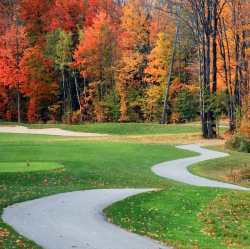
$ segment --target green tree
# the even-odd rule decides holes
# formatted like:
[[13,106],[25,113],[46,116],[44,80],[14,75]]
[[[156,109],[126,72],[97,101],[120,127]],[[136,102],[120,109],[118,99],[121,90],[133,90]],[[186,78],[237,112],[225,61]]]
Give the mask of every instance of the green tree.
[[[69,123],[71,118],[72,108],[71,109],[72,101],[70,84],[70,80],[66,85],[66,76],[69,72],[70,69],[69,64],[72,60],[72,54],[74,49],[73,45],[72,34],[71,32],[68,33],[60,29],[55,30],[57,31],[52,31],[50,35],[47,39],[47,45],[44,50],[45,56],[53,62],[54,68],[60,72],[62,77],[62,85],[63,99],[64,121]],[[68,101],[68,107],[66,106]]]

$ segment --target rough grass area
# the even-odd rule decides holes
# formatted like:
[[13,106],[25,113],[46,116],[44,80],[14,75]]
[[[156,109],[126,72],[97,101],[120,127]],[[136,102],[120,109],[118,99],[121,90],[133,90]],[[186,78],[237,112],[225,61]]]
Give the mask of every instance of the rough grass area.
[[228,157],[220,158],[202,162],[193,165],[188,168],[191,173],[207,178],[220,181],[231,183],[243,186],[250,188],[250,180],[249,182],[250,175],[246,177],[241,173],[247,170],[245,169],[250,169],[250,153],[244,153],[226,150],[223,145],[219,146],[206,146],[206,148],[220,150],[218,151],[228,152],[230,156]]
[[[125,200],[116,203],[108,207],[104,211],[110,221],[132,232],[138,233],[144,236],[150,237],[162,242],[175,248],[181,248],[185,249],[192,248],[229,248],[223,243],[228,239],[228,235],[223,239],[221,238],[222,234],[215,231],[212,237],[204,232],[204,228],[205,226],[203,222],[198,222],[198,217],[205,206],[208,206],[211,201],[222,194],[227,196],[228,190],[209,188],[200,188],[190,186],[176,189],[175,187],[157,192],[146,193],[139,195],[130,197]],[[238,237],[243,241],[245,237],[245,234],[238,233]],[[234,227],[234,234],[238,232],[237,227]],[[246,213],[242,217],[246,218]],[[245,227],[245,231],[250,228]],[[234,214],[232,212],[232,220]],[[244,224],[249,224],[249,221]]]
[[213,238],[216,236],[222,243],[228,246],[232,246],[240,248],[250,248],[250,221],[249,217],[250,213],[250,192],[238,192],[232,191],[232,192],[219,195],[206,206],[203,208],[199,214],[199,220],[204,224],[203,233],[208,235]]
[[16,162],[0,162],[0,173],[9,172],[20,172],[37,171],[50,170],[52,169],[63,168],[63,165],[55,162],[38,162],[32,161],[26,160],[28,161]]
[[[27,141],[27,137],[29,140],[44,141],[48,142],[69,141],[85,141],[85,142],[89,141],[93,141],[98,142],[98,141],[111,143],[142,144],[150,144],[171,145],[179,145],[197,143],[206,143],[209,141],[201,137],[200,133],[180,134],[174,134],[138,135],[131,135],[121,136],[117,135],[101,137],[67,137],[47,135],[42,136],[40,135],[25,134],[27,135],[20,134],[2,133],[0,137],[0,142],[7,142],[11,141],[13,142],[23,141]],[[209,142],[224,143],[224,141],[220,139],[210,139]]]

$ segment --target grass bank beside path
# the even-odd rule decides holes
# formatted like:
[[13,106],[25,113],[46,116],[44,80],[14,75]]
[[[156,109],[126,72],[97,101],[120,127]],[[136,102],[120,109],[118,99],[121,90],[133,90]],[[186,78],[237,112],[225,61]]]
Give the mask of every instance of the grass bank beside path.
[[[147,193],[137,196],[133,196],[125,200],[116,203],[108,207],[104,210],[107,217],[114,223],[131,231],[146,236],[151,237],[175,248],[250,248],[250,191],[239,191],[223,189],[188,186],[188,187],[164,189],[155,194]],[[250,184],[236,178],[236,182],[233,182],[230,173],[232,168],[238,170],[245,168],[245,164],[250,162],[250,154],[231,152],[231,156],[202,162],[189,167],[191,172],[206,178],[238,184],[250,188]],[[214,146],[204,146],[207,148],[226,152],[222,144]]]
[[[202,162],[193,165],[188,168],[189,171],[194,174],[203,177],[219,181],[235,184],[250,188],[250,174],[246,182],[245,180],[241,175],[241,171],[246,169],[246,165],[250,171],[250,153],[244,153],[240,152],[230,151],[225,148],[223,144],[221,145],[205,146],[205,148],[216,150],[223,152],[229,153],[231,155],[228,157],[220,158]],[[232,172],[235,177],[236,178],[232,177]]]
[[[102,141],[67,140],[67,138],[56,141],[49,140],[50,136],[22,134],[4,134],[0,133],[0,155],[1,165],[18,162],[36,161],[42,163],[57,163],[63,165],[64,168],[44,171],[0,173],[0,214],[2,214],[4,207],[15,203],[60,193],[86,189],[111,188],[155,188],[168,189],[174,187],[178,188],[184,186],[183,184],[174,182],[160,177],[152,173],[150,169],[152,165],[162,162],[179,158],[188,157],[197,155],[197,153],[181,150],[169,145],[156,145],[124,143],[113,143]],[[0,219],[0,248],[41,248],[17,233]],[[29,167],[33,167],[31,163]]]
[[[164,125],[153,123],[98,123],[94,124],[74,125],[47,125],[29,124],[19,123],[21,124],[16,123],[0,122],[0,126],[3,125],[21,125],[31,129],[55,128],[77,132],[85,132],[106,134],[117,135],[143,135],[166,134],[175,134],[200,133],[201,131],[200,126],[197,124],[187,123],[189,124],[168,124]],[[224,129],[226,128],[221,128]]]
[[[198,220],[203,209],[209,209],[209,204],[219,196],[230,196],[229,191],[224,189],[208,188],[199,188],[191,186],[183,186],[182,188],[178,187],[167,188],[161,191],[154,193],[146,193],[139,195],[130,197],[127,199],[116,203],[111,206],[107,207],[104,211],[109,220],[117,225],[144,236],[153,238],[175,248],[184,249],[205,248],[209,249],[228,248],[238,248],[233,243],[229,244],[230,235],[233,234],[231,240],[235,240],[234,235],[238,234],[239,247],[241,241],[245,241],[244,248],[250,248],[250,235],[245,232],[243,237],[238,231],[244,230],[248,230],[249,226],[239,230],[237,225],[232,229],[229,223],[229,233],[225,236],[225,231],[214,229],[209,230],[211,223],[215,224],[223,219],[217,218],[217,214],[211,213],[208,219],[204,217],[204,220]],[[230,214],[227,210],[224,213],[224,219],[234,219],[234,214]],[[212,221],[207,221],[211,216],[213,217]],[[243,225],[250,225],[248,221]],[[216,225],[221,226],[223,222]],[[232,207],[229,204],[227,208]],[[237,193],[241,191],[234,191]]]

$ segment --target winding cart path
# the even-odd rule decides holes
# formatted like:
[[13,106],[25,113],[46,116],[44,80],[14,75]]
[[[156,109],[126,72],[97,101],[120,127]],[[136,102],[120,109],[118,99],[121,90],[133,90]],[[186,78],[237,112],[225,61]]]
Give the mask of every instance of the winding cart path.
[[151,169],[154,173],[163,177],[167,178],[192,185],[199,186],[206,186],[226,188],[232,189],[245,190],[250,190],[250,189],[232,184],[229,184],[208,179],[191,174],[188,170],[188,166],[192,165],[199,162],[217,158],[225,157],[229,154],[205,149],[200,147],[206,144],[190,144],[188,145],[176,146],[177,148],[184,149],[200,153],[200,156],[193,157],[180,159],[166,162],[153,166]]

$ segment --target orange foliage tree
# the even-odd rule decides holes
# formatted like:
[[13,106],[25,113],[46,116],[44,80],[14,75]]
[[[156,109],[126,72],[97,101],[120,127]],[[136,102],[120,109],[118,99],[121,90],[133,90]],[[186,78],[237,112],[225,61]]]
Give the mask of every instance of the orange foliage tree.
[[130,1],[122,8],[123,12],[123,16],[121,18],[121,27],[123,31],[119,38],[119,44],[122,57],[119,63],[118,69],[119,77],[117,82],[117,86],[121,100],[121,104],[120,113],[121,111],[120,121],[131,122],[138,122],[143,120],[143,115],[142,106],[144,90],[147,84],[144,79],[145,75],[144,71],[147,65],[147,56],[151,51],[151,35],[150,30],[151,30],[149,14],[143,5],[143,0],[136,0],[134,1]]
[[75,61],[72,65],[78,67],[83,78],[88,80],[88,98],[86,99],[94,108],[94,113],[97,121],[102,122],[107,119],[107,114],[109,110],[107,103],[111,97],[113,100],[113,110],[116,110],[115,88],[114,79],[114,62],[116,59],[116,37],[117,33],[114,25],[112,25],[112,19],[105,13],[101,13],[94,18],[92,27],[88,27],[80,32],[80,42],[75,51],[73,56]]
[[[230,129],[235,130],[243,111],[240,106],[246,106],[246,100],[249,94],[249,13],[249,1],[237,0],[232,1],[216,0],[185,0],[161,1],[130,0],[126,1],[98,0],[28,0],[22,1],[12,0],[0,2],[0,96],[1,118],[21,121],[21,112],[24,119],[33,122],[41,119],[45,121],[49,118],[70,121],[73,114],[74,123],[78,122],[79,116],[90,121],[108,122],[112,121],[131,122],[158,122],[163,108],[168,114],[162,113],[170,121],[172,116],[181,118],[180,107],[181,99],[193,97],[199,92],[200,107],[195,106],[202,119],[203,136],[214,137],[215,121],[214,112],[208,108],[210,96],[224,90],[227,95],[227,111],[230,122]],[[170,87],[170,93],[167,108],[163,107],[163,100],[166,95],[166,78]],[[174,31],[178,22],[178,28],[174,39]]]

